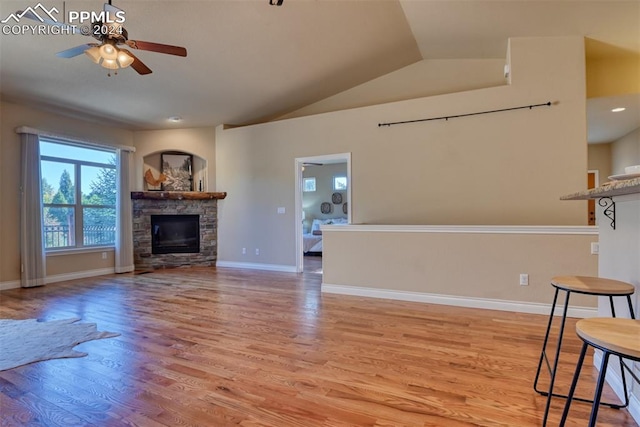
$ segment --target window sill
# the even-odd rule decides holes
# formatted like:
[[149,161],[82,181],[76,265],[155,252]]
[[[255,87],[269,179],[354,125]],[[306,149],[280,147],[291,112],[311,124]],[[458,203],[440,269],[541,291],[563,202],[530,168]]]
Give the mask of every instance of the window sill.
[[45,252],[45,254],[47,257],[81,254],[85,253],[106,252],[111,252],[115,251],[115,246],[93,246],[91,247],[73,248],[54,250],[56,249],[50,249]]

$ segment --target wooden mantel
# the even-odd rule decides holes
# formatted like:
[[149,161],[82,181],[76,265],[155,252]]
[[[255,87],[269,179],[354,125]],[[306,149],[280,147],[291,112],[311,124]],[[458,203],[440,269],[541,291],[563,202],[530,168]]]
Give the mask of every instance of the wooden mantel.
[[140,191],[138,192],[131,192],[131,199],[169,200],[201,200],[222,199],[226,198],[227,194],[226,192],[192,192],[170,191]]

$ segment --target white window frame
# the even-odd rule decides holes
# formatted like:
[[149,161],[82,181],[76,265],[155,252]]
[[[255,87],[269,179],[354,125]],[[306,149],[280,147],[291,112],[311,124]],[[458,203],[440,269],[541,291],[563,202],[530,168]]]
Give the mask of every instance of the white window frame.
[[[303,187],[303,192],[313,192],[317,191],[317,187],[316,178],[314,177],[304,177],[303,180],[303,184],[302,189]],[[311,190],[307,190],[307,182],[313,182],[313,189]]]
[[[45,161],[69,164],[73,165],[74,189],[74,204],[60,204],[44,203],[42,191],[40,196],[43,208],[47,207],[52,208],[72,208],[74,211],[74,224],[75,232],[74,237],[75,245],[45,248],[45,253],[57,253],[87,251],[115,248],[115,242],[104,245],[84,245],[83,208],[109,208],[116,209],[116,205],[96,205],[82,204],[81,170],[81,166],[86,166],[102,168],[110,168],[116,170],[116,181],[118,172],[116,165],[102,163],[85,160],[67,159],[69,158],[50,156],[40,154],[40,162]],[[63,145],[73,146],[85,149],[107,152],[117,156],[117,149],[110,149],[96,146],[89,143],[84,144],[80,142],[72,141],[67,141],[62,139],[40,136],[40,142]],[[46,238],[44,228],[40,231],[43,233],[43,242]]]
[[[332,186],[334,191],[347,191],[348,187],[348,183],[347,176],[345,175],[336,175],[334,176],[333,177]],[[344,178],[345,182],[346,180],[346,184],[345,188],[337,188],[336,185],[336,180],[339,178]]]

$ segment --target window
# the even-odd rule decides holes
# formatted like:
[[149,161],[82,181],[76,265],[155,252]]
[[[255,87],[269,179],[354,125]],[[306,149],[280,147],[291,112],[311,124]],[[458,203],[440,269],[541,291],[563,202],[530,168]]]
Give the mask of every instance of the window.
[[303,191],[306,192],[315,192],[316,190],[316,179],[315,177],[312,177],[308,178],[303,178]]
[[115,163],[116,151],[40,137],[40,158],[42,181],[43,221],[43,238],[46,249],[63,249],[96,246],[115,245],[116,226],[116,192],[117,172]]
[[333,179],[333,187],[334,191],[342,191],[347,190],[347,177],[345,176],[334,176]]

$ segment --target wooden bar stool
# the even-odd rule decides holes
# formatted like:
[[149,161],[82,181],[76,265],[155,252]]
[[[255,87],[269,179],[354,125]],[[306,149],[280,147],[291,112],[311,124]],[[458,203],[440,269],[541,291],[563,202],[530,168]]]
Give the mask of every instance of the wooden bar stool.
[[[598,349],[603,352],[598,381],[595,389],[593,403],[589,423],[589,427],[595,426],[609,358],[611,354],[640,363],[640,320],[616,318],[590,318],[578,321],[576,325],[576,334],[584,341],[567,399],[560,424],[561,427],[565,424],[583,363],[588,345]],[[626,382],[623,377],[625,368],[639,384],[640,380],[627,365],[621,362],[623,385],[626,394]]]
[[[630,315],[633,320],[635,317],[631,300],[631,295],[635,292],[635,287],[628,283],[610,279],[582,276],[557,276],[552,278],[551,285],[555,288],[555,292],[539,362],[534,382],[534,390],[547,398],[542,426],[546,426],[548,414],[552,397],[567,398],[567,395],[559,394],[553,392],[557,368],[560,356],[563,336],[571,292],[573,293],[609,297],[612,317],[616,317],[613,297],[626,297]],[[551,367],[546,350],[558,297],[560,290],[566,293],[557,342],[555,358]],[[545,362],[550,374],[550,385],[547,391],[538,389],[538,382],[543,362]],[[625,403],[621,405],[604,402],[602,404],[615,408],[624,408],[629,404],[628,394],[625,389]],[[576,400],[591,403],[591,399],[573,398]]]

